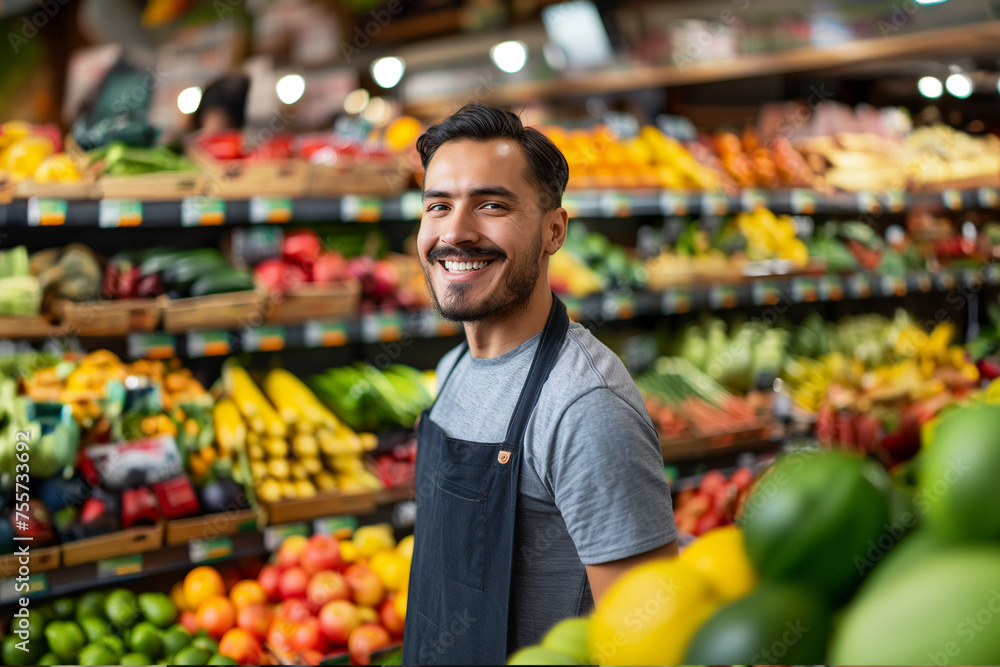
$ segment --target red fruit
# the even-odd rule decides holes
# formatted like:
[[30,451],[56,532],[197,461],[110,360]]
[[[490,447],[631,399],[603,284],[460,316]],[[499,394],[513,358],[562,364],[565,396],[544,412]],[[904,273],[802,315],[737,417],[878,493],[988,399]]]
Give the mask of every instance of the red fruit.
[[294,262],[307,265],[313,264],[321,254],[321,242],[317,233],[311,230],[299,230],[285,234],[282,251],[285,258]]
[[328,603],[334,600],[350,600],[352,592],[344,576],[339,573],[329,570],[325,570],[315,574],[311,577],[307,586],[306,598],[312,608],[318,610]]
[[711,509],[713,502],[712,498],[704,492],[698,492],[684,507],[686,512],[695,517],[699,517]]
[[310,276],[304,267],[281,259],[271,259],[263,262],[254,269],[254,281],[269,293],[286,293],[303,283],[308,282]]
[[751,467],[741,467],[734,472],[730,479],[730,482],[736,485],[737,489],[742,492],[749,488],[753,481],[755,475]]
[[724,515],[718,510],[713,508],[699,518],[694,530],[692,534],[700,535],[708,531],[723,525],[724,521]]
[[373,276],[375,280],[375,293],[376,297],[384,298],[394,293],[400,282],[400,276],[398,267],[392,262],[388,260],[380,260],[375,263],[373,271]]
[[237,627],[242,629],[261,639],[265,638],[273,619],[273,613],[264,604],[249,604],[238,610],[237,617]]
[[871,453],[877,453],[882,438],[881,431],[881,424],[873,417],[867,414],[860,414],[855,417],[854,426],[855,440],[859,447],[865,451]]
[[301,556],[309,542],[304,536],[298,535],[293,535],[284,539],[279,548],[277,562],[278,565],[282,570],[286,568],[299,565]]
[[302,659],[302,664],[309,665],[317,665],[321,663],[325,656],[323,651],[313,650],[300,651],[300,656]]
[[300,623],[292,635],[291,640],[292,647],[299,651],[312,650],[319,650],[321,643],[320,628],[318,619],[313,618],[309,618]]
[[328,535],[316,534],[311,537],[301,557],[301,566],[308,574],[313,575],[321,571],[338,569],[341,565],[341,560],[338,541]]
[[238,130],[228,130],[218,132],[202,138],[198,141],[199,145],[214,157],[219,160],[226,160],[239,159],[243,157],[242,148],[242,133]]
[[711,470],[703,475],[699,488],[703,493],[711,497],[715,497],[719,489],[726,487],[727,480],[724,474],[717,470]]
[[289,599],[282,602],[280,612],[276,607],[275,614],[283,619],[293,623],[300,623],[312,617],[312,613],[308,605],[304,600],[296,599]]
[[267,644],[286,649],[291,649],[291,640],[298,625],[286,619],[276,616],[272,622],[267,634]]
[[261,664],[262,648],[257,638],[248,632],[239,628],[233,628],[226,632],[219,641],[218,653],[230,658],[243,665]]
[[394,598],[391,598],[384,601],[380,609],[380,617],[382,624],[393,636],[402,637],[404,629],[404,619],[401,619],[395,609]]
[[724,515],[731,512],[733,510],[738,493],[737,485],[727,482],[724,486],[719,487],[713,498],[713,507]]
[[371,655],[377,651],[391,644],[391,638],[387,630],[379,624],[364,624],[353,631],[348,641],[348,648],[351,660],[357,665],[369,665],[371,661]]
[[853,448],[856,442],[854,432],[852,416],[849,410],[841,410],[835,414],[834,418],[835,442],[846,448]]
[[354,601],[357,605],[375,608],[385,598],[385,588],[378,576],[364,564],[356,563],[348,567],[345,573],[345,578],[352,591]]
[[362,624],[357,607],[351,602],[344,600],[335,600],[324,605],[319,614],[319,620],[321,631],[326,638],[335,645],[346,645],[352,632]]
[[185,611],[180,614],[179,622],[189,633],[193,635],[197,633],[200,628],[198,622],[196,613],[192,611]]
[[347,267],[347,262],[339,252],[331,252],[320,255],[313,264],[312,273],[313,282],[318,283],[330,283],[342,280],[351,275]]
[[261,570],[257,578],[258,581],[267,594],[269,601],[275,602],[281,599],[279,588],[279,582],[281,574],[281,569],[273,565],[265,565]]
[[287,600],[295,598],[305,599],[309,578],[308,574],[300,567],[291,567],[281,573],[279,581],[279,592],[282,599]]

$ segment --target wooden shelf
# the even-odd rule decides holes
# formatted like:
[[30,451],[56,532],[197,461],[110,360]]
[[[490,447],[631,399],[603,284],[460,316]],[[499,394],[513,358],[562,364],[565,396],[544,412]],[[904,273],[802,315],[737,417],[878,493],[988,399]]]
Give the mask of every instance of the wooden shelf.
[[[920,32],[891,37],[860,40],[825,48],[803,47],[768,54],[752,55],[729,60],[695,63],[684,67],[668,66],[643,66],[583,73],[552,80],[510,83],[499,87],[479,101],[502,106],[522,104],[529,100],[617,93],[644,89],[721,82],[771,75],[807,72],[911,56],[927,57],[954,53],[964,55],[975,52],[995,52],[1000,34],[1000,20],[987,23]],[[407,112],[418,116],[433,117],[452,111],[467,95],[458,94],[434,98],[416,99],[406,104]]]

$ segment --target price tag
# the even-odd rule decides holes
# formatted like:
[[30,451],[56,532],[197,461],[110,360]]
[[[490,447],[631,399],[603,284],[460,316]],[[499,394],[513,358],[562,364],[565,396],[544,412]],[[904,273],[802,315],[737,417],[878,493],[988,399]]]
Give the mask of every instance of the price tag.
[[65,200],[47,199],[35,197],[31,197],[28,201],[28,222],[29,226],[60,226],[65,223],[68,205]]
[[401,216],[403,220],[421,220],[423,208],[422,196],[420,192],[416,191],[408,191],[401,196],[400,203]]
[[402,336],[404,322],[401,315],[390,313],[385,314],[378,313],[364,315],[361,320],[362,332],[362,338],[366,343],[385,342],[397,340]]
[[905,279],[895,275],[883,275],[880,280],[880,285],[883,296],[894,296],[901,297],[906,295],[907,289]]
[[982,282],[976,272],[971,270],[965,270],[961,272],[961,284],[967,287],[975,287],[981,285]]
[[942,201],[945,207],[950,210],[960,210],[962,207],[962,197],[960,191],[953,189],[949,189],[941,192]]
[[1000,196],[998,196],[998,189],[991,187],[982,187],[978,189],[977,196],[980,207],[991,209],[996,209],[1000,200]]
[[104,559],[97,562],[97,575],[99,579],[108,578],[112,578],[138,574],[142,572],[143,568],[143,559],[141,554]]
[[885,208],[889,211],[895,213],[903,212],[906,208],[905,196],[905,192],[898,190],[891,190],[885,194]]
[[792,280],[792,296],[794,302],[801,303],[816,302],[819,296],[817,282],[814,280],[799,277]]
[[757,189],[744,189],[741,193],[741,206],[743,211],[747,212],[751,212],[760,207],[767,207],[768,200],[767,195],[763,190]]
[[766,280],[757,280],[752,282],[751,289],[752,300],[755,305],[772,305],[778,302],[780,296],[780,292],[777,284]]
[[725,215],[728,211],[728,199],[724,193],[710,192],[702,194],[701,211],[703,215]]
[[736,288],[726,285],[714,285],[710,288],[709,295],[709,304],[712,309],[727,309],[736,307],[738,304],[738,294]]
[[228,557],[232,555],[233,551],[233,546],[232,539],[227,536],[222,536],[210,539],[198,539],[192,540],[189,544],[189,558],[192,564],[202,563]]
[[938,275],[939,282],[942,290],[950,290],[954,288],[956,284],[955,275],[949,272],[943,272]]
[[633,207],[631,197],[623,193],[617,192],[606,192],[601,195],[599,202],[599,206],[602,216],[607,218],[616,217],[627,217],[631,216]]
[[563,196],[562,205],[566,210],[569,218],[574,218],[580,216],[580,204],[579,195],[568,193]]
[[255,197],[250,200],[250,222],[255,224],[270,223],[286,223],[290,221],[292,217],[292,200],[288,198],[279,198]]
[[810,215],[815,213],[816,209],[816,195],[814,191],[803,189],[793,189],[790,194],[790,206],[792,213]]
[[99,201],[99,226],[103,228],[133,227],[141,225],[142,220],[142,202],[131,200],[104,199]]
[[309,536],[310,526],[306,523],[292,523],[264,527],[263,540],[264,546],[267,551],[273,552],[277,550],[286,537],[293,535]]
[[286,343],[286,331],[283,326],[267,325],[248,328],[245,332],[241,341],[242,349],[246,351],[277,351],[285,349]]
[[838,301],[843,299],[844,294],[842,281],[836,276],[824,276],[820,282],[820,299],[830,301]]
[[605,296],[602,300],[602,313],[606,319],[627,319],[633,316],[635,311],[635,303],[634,296],[630,294],[616,294],[612,293]]
[[859,191],[857,194],[857,205],[859,211],[869,213],[877,213],[881,211],[881,206],[877,196],[874,192],[868,191]]
[[181,224],[185,227],[208,226],[215,226],[224,224],[226,208],[224,200],[210,197],[187,197],[181,201]]
[[666,216],[673,216],[677,215],[682,216],[687,215],[689,209],[686,196],[672,191],[662,191],[659,196],[659,205],[661,213]]
[[222,331],[194,331],[187,334],[187,352],[189,357],[225,356],[231,353],[230,338],[228,332]]
[[327,347],[336,347],[346,345],[349,338],[347,322],[339,320],[332,321],[307,321],[304,325],[304,333],[305,345],[310,348]]
[[318,518],[314,520],[313,531],[316,534],[330,535],[337,539],[348,539],[358,527],[358,520],[352,516],[337,516],[333,517]]
[[27,591],[17,589],[18,582],[15,577],[6,578],[0,581],[0,602],[10,602],[24,596],[43,595],[47,593],[49,589],[46,573],[36,573],[28,576],[27,581],[22,583],[27,583],[28,587]]
[[376,197],[345,196],[341,201],[341,220],[349,222],[378,222],[382,216],[382,200]]
[[680,289],[672,289],[664,292],[662,297],[661,310],[663,314],[681,314],[689,312],[691,305],[691,295],[689,291]]
[[857,273],[850,276],[848,280],[848,289],[852,298],[868,298],[871,294],[871,286],[869,277],[865,274],[861,273]]
[[926,272],[919,272],[914,277],[914,282],[917,289],[921,292],[929,292],[933,286],[931,275]]
[[159,332],[151,332],[149,333],[130,333],[127,338],[127,344],[128,356],[133,359],[166,359],[176,356],[176,340],[173,335]]

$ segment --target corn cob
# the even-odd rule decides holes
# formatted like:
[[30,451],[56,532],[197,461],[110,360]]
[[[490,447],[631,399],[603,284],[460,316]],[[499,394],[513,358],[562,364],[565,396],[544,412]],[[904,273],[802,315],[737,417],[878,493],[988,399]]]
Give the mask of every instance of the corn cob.
[[216,437],[221,451],[225,454],[239,451],[245,448],[247,435],[246,426],[235,403],[227,396],[217,401],[213,409],[213,418],[215,426]]

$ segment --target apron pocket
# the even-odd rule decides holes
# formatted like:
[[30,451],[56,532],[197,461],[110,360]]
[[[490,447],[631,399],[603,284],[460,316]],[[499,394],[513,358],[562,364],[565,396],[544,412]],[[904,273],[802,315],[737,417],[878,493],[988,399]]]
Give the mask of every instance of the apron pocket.
[[441,523],[441,545],[444,567],[444,575],[446,579],[481,592],[483,591],[484,575],[486,508],[487,494],[469,490],[446,479],[440,479],[440,501],[438,512]]

